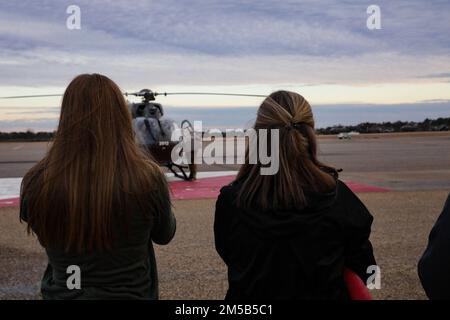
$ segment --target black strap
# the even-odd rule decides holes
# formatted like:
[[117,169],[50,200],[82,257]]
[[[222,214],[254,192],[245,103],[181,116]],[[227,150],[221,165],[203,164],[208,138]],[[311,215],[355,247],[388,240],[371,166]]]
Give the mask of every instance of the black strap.
[[155,119],[157,120],[160,130],[162,134],[162,136],[164,136],[165,138],[166,135],[161,125],[161,123],[159,119],[160,118]]
[[153,133],[151,129],[151,127],[148,119],[146,118],[145,117],[144,122],[145,126],[148,131],[150,134],[152,138],[155,142],[156,143],[158,142]]

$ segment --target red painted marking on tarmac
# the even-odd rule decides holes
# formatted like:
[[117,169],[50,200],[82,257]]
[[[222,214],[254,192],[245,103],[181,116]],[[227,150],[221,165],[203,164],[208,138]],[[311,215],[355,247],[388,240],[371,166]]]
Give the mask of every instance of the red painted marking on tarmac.
[[361,183],[356,182],[352,181],[344,181],[345,183],[353,192],[358,193],[362,193],[381,192],[387,192],[391,191],[390,189],[386,188],[379,187]]
[[[169,183],[172,194],[172,199],[176,200],[199,199],[208,199],[217,197],[221,188],[234,180],[235,174],[226,176],[203,178],[192,181],[174,181]],[[384,192],[389,192],[390,189],[369,185],[352,181],[345,181],[348,187],[355,193]],[[9,199],[0,200],[0,208],[5,207],[15,207],[19,206],[19,198],[11,198]]]
[[18,207],[19,205],[19,199],[18,197],[16,198],[4,199],[0,199],[0,208],[5,207]]
[[[221,187],[226,185],[233,181],[235,177],[234,175],[206,178],[199,179],[195,181],[179,181],[171,182],[170,185],[172,192],[172,197],[174,200],[191,199],[201,199],[216,198],[218,195]],[[389,192],[389,189],[379,187],[351,181],[346,181],[347,186],[355,193],[376,192]]]
[[224,176],[198,179],[194,181],[176,181],[169,183],[172,193],[172,199],[178,200],[185,199],[201,199],[216,198],[218,195],[221,188],[231,182],[235,179],[235,175],[230,175],[228,176]]

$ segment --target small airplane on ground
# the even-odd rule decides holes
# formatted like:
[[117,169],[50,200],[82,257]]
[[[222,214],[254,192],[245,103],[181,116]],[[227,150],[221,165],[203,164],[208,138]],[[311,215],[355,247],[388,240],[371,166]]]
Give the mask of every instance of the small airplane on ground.
[[359,132],[351,131],[352,132],[347,132],[339,133],[337,137],[339,138],[337,139],[343,140],[341,139],[346,139],[350,140],[352,137],[353,136],[361,134]]

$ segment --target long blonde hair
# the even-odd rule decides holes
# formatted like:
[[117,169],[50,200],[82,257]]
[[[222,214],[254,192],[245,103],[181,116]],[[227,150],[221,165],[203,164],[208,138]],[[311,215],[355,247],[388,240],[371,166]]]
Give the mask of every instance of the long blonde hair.
[[334,168],[322,164],[317,157],[317,144],[314,127],[314,119],[310,104],[304,97],[296,93],[287,91],[278,91],[273,93],[264,100],[258,110],[254,128],[258,133],[258,129],[279,130],[279,171],[273,175],[260,175],[261,163],[250,164],[248,160],[249,152],[247,147],[245,164],[241,166],[236,179],[241,184],[236,201],[239,207],[257,207],[264,210],[275,209],[304,208],[307,204],[306,192],[329,192],[335,187],[337,172]]
[[130,113],[120,89],[112,80],[100,74],[84,74],[76,77],[68,86],[63,97],[59,123],[52,145],[45,157],[26,174],[22,183],[21,196],[28,208],[28,232],[35,232],[43,246],[62,248],[67,251],[97,250],[101,251],[111,249],[113,244],[113,220],[124,218],[124,225],[133,211],[140,211],[151,219],[170,207],[170,200],[166,180],[158,165],[147,157],[135,144]]

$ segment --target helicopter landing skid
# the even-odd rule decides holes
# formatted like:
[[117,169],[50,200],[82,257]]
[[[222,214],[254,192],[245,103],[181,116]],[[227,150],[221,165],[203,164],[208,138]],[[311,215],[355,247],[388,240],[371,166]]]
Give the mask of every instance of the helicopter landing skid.
[[[177,177],[186,181],[190,181],[195,180],[195,165],[193,166],[188,166],[178,165],[174,163],[171,162],[164,165],[173,173],[175,177]],[[189,169],[189,176],[186,172],[185,169]]]

